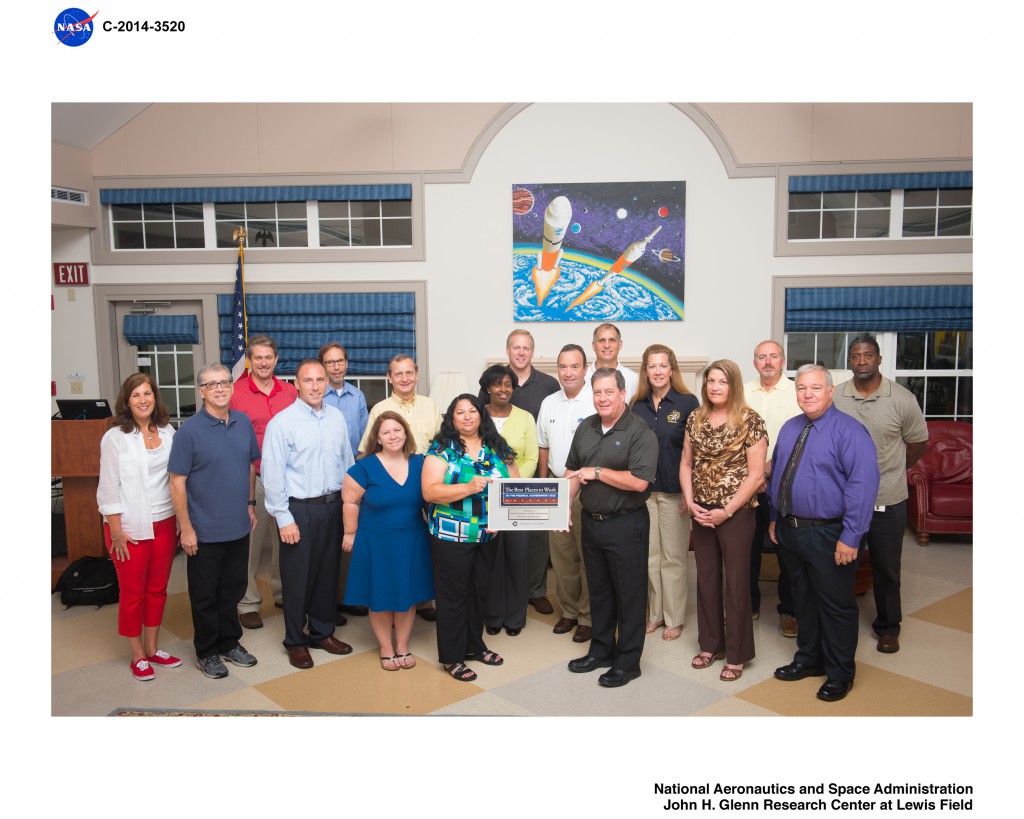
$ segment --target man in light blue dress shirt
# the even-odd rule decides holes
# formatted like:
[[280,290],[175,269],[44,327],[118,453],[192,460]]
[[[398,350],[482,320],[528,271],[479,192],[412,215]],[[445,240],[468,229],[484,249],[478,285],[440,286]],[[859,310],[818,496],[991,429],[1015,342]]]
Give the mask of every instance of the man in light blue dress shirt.
[[310,668],[314,664],[308,648],[318,648],[333,654],[350,654],[351,647],[334,637],[342,535],[340,487],[353,459],[346,421],[339,410],[323,402],[328,380],[324,366],[316,359],[307,359],[297,367],[295,383],[299,399],[269,421],[264,439],[262,468],[267,508],[278,524],[281,544],[280,561],[285,627],[285,644],[291,664],[297,668]]
[[[356,387],[345,381],[349,362],[347,351],[340,343],[330,342],[319,349],[318,358],[326,369],[328,385],[324,398],[324,403],[335,407],[341,411],[346,420],[352,452],[356,453],[368,421],[368,409],[364,394]],[[337,625],[345,625],[345,613],[357,616],[367,616],[368,608],[364,606],[351,606],[343,603],[352,552],[343,552],[341,556],[339,584],[338,611]]]

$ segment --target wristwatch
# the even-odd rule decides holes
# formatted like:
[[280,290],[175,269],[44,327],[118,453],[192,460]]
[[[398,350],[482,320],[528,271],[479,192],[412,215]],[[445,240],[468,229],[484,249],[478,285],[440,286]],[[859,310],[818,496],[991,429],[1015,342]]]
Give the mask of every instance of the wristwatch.
[[255,507],[256,505],[256,501],[255,499],[251,499],[248,501],[248,505],[251,506]]
[[597,467],[596,466],[594,475],[596,480],[600,482],[600,477],[603,467]]

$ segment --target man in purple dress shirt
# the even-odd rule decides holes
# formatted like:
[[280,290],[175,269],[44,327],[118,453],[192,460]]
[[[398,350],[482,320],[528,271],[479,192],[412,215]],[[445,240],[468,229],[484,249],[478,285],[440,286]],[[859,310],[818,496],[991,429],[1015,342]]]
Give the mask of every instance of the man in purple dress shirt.
[[834,387],[830,373],[818,364],[801,366],[796,375],[797,402],[803,413],[784,423],[773,454],[769,495],[771,502],[770,538],[779,545],[778,556],[791,576],[794,605],[800,626],[794,662],[775,670],[774,677],[786,682],[814,676],[828,677],[817,693],[818,698],[830,702],[844,698],[853,685],[858,634],[858,608],[853,593],[859,544],[870,525],[879,483],[876,449],[865,426],[833,405]]

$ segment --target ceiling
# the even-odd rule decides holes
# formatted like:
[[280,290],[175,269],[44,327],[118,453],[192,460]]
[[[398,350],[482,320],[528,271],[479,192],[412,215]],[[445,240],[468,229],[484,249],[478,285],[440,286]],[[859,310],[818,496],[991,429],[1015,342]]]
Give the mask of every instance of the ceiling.
[[152,103],[51,103],[51,142],[84,150],[91,150],[108,137],[148,107]]

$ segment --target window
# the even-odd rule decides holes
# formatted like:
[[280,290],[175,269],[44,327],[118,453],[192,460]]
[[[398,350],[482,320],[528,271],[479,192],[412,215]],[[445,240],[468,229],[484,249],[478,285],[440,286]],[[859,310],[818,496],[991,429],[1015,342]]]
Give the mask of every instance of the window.
[[[420,218],[418,209],[413,208],[413,184],[402,184],[205,188],[100,189],[100,200],[110,219],[110,256],[115,257],[124,251],[185,249],[197,251],[237,247],[233,235],[238,226],[247,228],[247,248],[302,249],[382,248],[413,249],[417,241],[414,220]],[[329,252],[320,255],[332,258]]]
[[[970,251],[969,241],[973,235],[973,172],[964,170],[920,173],[851,173],[827,175],[781,175],[779,182],[777,251],[782,255],[830,255],[836,253]],[[881,242],[875,249],[868,245],[872,241]],[[910,240],[921,242],[916,249]]]
[[881,374],[907,388],[916,396],[926,419],[973,421],[973,332],[965,330],[914,332],[899,331],[875,332],[868,331],[790,332],[785,337],[787,356],[787,375],[792,378],[799,367],[808,363],[816,363],[832,370],[848,370],[847,352],[850,341],[866,332],[877,337],[882,357]]
[[891,204],[891,191],[851,191],[800,193],[790,193],[789,240],[885,238],[889,236]]
[[237,247],[237,241],[232,238],[236,227],[244,226],[248,230],[247,247],[308,247],[307,207],[305,202],[239,202],[235,203],[217,203],[213,205],[215,213],[217,248]]
[[113,244],[116,249],[174,249],[201,248],[205,247],[203,213],[202,206],[197,204],[153,204],[127,204],[111,206],[110,210]]
[[909,237],[972,236],[972,189],[930,189],[906,191],[904,197],[902,228],[902,236]]
[[412,218],[410,201],[379,201],[319,202],[319,243],[321,247],[334,246],[406,246],[412,244]]
[[177,428],[182,421],[196,413],[196,391],[193,361],[193,346],[189,344],[139,344],[138,349],[139,371],[151,375],[158,386],[161,398],[169,413],[172,425]]

